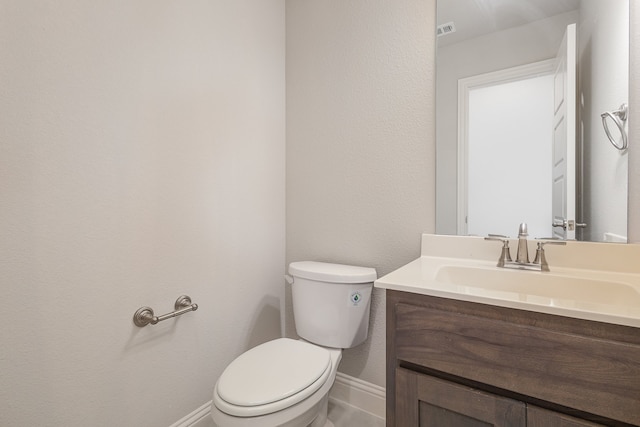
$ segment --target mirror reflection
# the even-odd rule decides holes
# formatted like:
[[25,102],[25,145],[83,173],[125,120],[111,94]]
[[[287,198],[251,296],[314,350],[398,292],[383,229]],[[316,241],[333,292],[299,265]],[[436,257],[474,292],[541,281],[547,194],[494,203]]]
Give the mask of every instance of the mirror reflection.
[[629,0],[438,0],[437,77],[437,173],[436,232],[440,234],[485,235],[490,233],[515,236],[520,222],[528,223],[530,237],[553,237],[593,241],[627,242],[627,149],[623,144],[627,130],[625,107],[628,102],[629,34]]

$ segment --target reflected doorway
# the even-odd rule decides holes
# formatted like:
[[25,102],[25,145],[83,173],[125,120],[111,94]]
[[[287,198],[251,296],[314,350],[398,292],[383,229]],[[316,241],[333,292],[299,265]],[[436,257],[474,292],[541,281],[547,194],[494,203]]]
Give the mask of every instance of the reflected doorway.
[[458,235],[482,235],[493,234],[513,235],[517,230],[517,224],[513,224],[514,217],[528,224],[530,235],[534,237],[547,237],[551,235],[552,204],[550,196],[552,181],[553,90],[553,61],[545,61],[460,80],[459,85],[459,137]]

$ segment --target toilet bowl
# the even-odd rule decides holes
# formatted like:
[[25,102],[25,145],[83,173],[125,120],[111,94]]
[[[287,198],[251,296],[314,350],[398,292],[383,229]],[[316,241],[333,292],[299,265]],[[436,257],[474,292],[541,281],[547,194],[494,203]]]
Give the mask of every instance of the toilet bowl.
[[362,343],[367,338],[371,295],[376,273],[374,269],[336,264],[304,261],[289,264],[289,272],[292,277],[292,296],[296,329],[301,340],[281,338],[264,343],[238,356],[224,371],[215,384],[211,414],[215,425],[221,427],[274,427],[278,426],[295,427],[330,427],[334,425],[327,419],[328,394],[333,384],[342,355],[342,348],[350,348]]

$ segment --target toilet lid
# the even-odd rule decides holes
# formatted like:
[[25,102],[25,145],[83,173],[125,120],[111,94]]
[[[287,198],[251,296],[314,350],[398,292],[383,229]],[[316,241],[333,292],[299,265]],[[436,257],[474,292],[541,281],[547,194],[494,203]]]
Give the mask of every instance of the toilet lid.
[[260,345],[244,353],[234,360],[224,371],[217,383],[217,395],[223,400],[231,405],[243,407],[252,407],[266,405],[289,398],[297,394],[301,394],[299,401],[316,391],[325,381],[320,381],[324,375],[326,381],[326,371],[330,373],[331,363],[329,350],[305,342],[285,338],[281,338]]

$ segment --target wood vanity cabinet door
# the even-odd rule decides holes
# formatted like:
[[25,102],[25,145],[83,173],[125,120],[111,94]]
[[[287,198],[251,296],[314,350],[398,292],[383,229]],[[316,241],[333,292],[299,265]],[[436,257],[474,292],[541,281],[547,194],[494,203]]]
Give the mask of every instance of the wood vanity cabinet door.
[[530,427],[604,427],[602,424],[598,424],[559,413],[528,405],[527,410],[527,426]]
[[442,427],[446,426],[465,427],[526,427],[526,405],[522,402],[501,397],[398,367],[396,373],[396,427]]

